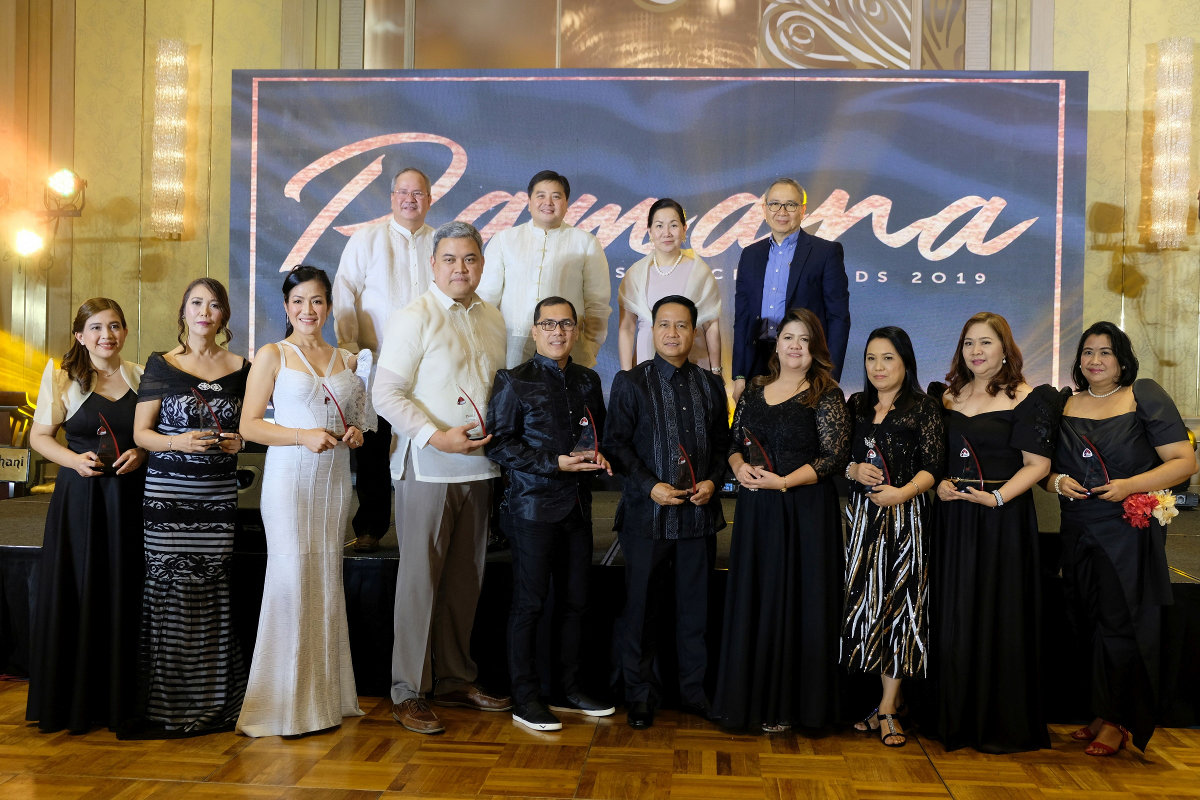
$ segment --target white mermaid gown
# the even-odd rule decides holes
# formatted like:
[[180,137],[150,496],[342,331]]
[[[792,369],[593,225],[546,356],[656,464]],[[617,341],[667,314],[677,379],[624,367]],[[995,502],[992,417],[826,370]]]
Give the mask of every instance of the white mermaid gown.
[[[316,455],[303,446],[272,446],[268,448],[262,484],[261,507],[268,552],[263,599],[249,679],[237,729],[251,737],[301,734],[339,725],[344,717],[363,715],[358,703],[349,645],[343,582],[343,537],[350,507],[351,485],[348,447],[341,443],[334,449]],[[350,353],[336,349],[321,379],[298,349],[285,342],[281,346],[293,348],[308,371],[281,366],[273,392],[275,423],[287,427],[340,429],[341,421],[325,387],[335,396],[350,425],[361,419],[365,396],[362,378],[347,369],[328,375],[339,355],[346,361]]]

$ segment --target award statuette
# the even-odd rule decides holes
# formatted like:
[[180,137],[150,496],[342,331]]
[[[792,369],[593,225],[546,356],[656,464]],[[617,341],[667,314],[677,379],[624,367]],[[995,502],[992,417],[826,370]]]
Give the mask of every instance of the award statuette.
[[980,463],[973,448],[965,435],[961,435],[962,446],[958,454],[958,476],[953,481],[958,484],[958,491],[966,493],[970,486],[983,492],[985,486]]
[[585,405],[584,416],[579,419],[578,423],[581,428],[580,436],[569,454],[573,457],[584,457],[585,461],[592,463],[596,463],[598,456],[598,443],[594,420],[589,408]]
[[468,393],[459,386],[460,395],[457,400],[457,404],[463,412],[463,419],[462,423],[470,426],[467,430],[467,437],[472,440],[476,440],[484,438],[488,435],[484,421],[484,416]]
[[[326,408],[326,420],[325,429],[331,435],[340,440],[348,428],[344,415],[339,403],[331,390],[325,383],[321,384],[327,396],[324,401]],[[337,425],[340,420],[340,429]],[[332,407],[329,406],[332,400]],[[336,418],[333,412],[336,411]]]
[[685,490],[690,494],[696,493],[696,484],[695,473],[691,461],[682,445],[678,445],[679,455],[676,461],[676,477],[672,487]]
[[[211,435],[203,438],[204,440],[213,442],[208,447],[209,450],[218,445],[220,438],[220,434],[224,432],[216,414],[212,407],[194,386],[191,390],[193,394],[198,401],[197,406],[197,422],[196,429],[201,430],[207,430]],[[215,429],[210,429],[205,425],[204,410],[207,410],[215,426]]]
[[1110,478],[1104,461],[1098,449],[1091,440],[1084,436],[1080,435],[1083,445],[1081,456],[1086,469],[1080,479],[1080,483],[1089,497],[1091,497],[1093,489],[1110,483]]
[[751,431],[748,427],[743,426],[742,429],[746,463],[753,467],[762,468],[770,472],[774,472],[773,464],[762,443]]
[[99,462],[98,470],[107,475],[113,475],[117,472],[114,464],[121,454],[113,429],[103,414],[98,414],[101,423],[96,432],[99,439],[96,454]]
[[[882,450],[877,444],[873,437],[869,437],[864,440],[867,447],[867,451],[863,462],[872,465],[878,468],[882,473],[882,483],[890,485],[891,481],[890,472],[887,466]],[[874,487],[870,491],[874,492]]]

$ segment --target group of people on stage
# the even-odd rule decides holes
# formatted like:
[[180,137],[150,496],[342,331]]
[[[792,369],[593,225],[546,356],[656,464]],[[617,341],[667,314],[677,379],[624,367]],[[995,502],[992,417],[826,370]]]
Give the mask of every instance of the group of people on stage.
[[[659,613],[673,608],[680,708],[732,729],[776,733],[843,721],[837,699],[841,671],[880,676],[879,702],[854,727],[893,748],[906,744],[904,680],[930,677],[926,722],[947,747],[1012,752],[1050,746],[1041,701],[1039,533],[1030,490],[1037,484],[1061,497],[1064,582],[1096,717],[1071,735],[1096,756],[1147,744],[1155,725],[1160,608],[1171,601],[1163,529],[1175,511],[1168,490],[1195,472],[1195,458],[1179,413],[1162,388],[1139,373],[1130,339],[1112,323],[1096,322],[1080,338],[1073,369],[1075,391],[1028,386],[1008,321],[985,311],[966,320],[944,383],[922,390],[909,334],[893,325],[871,331],[863,349],[864,390],[846,399],[837,382],[851,325],[842,247],[800,231],[806,193],[790,178],[773,182],[761,201],[771,236],[744,249],[737,274],[731,418],[721,367],[720,299],[705,263],[684,250],[685,210],[667,197],[652,205],[647,221],[652,253],[629,270],[620,288],[620,367],[605,400],[594,357],[606,335],[611,295],[607,263],[596,238],[563,223],[571,188],[563,175],[540,171],[528,184],[530,220],[484,242],[470,223],[425,224],[431,185],[419,169],[405,168],[392,181],[392,217],[353,234],[332,282],[321,268],[297,266],[284,279],[285,338],[257,350],[253,365],[228,351],[230,303],[223,285],[203,277],[186,288],[179,310],[179,345],[140,366],[120,359],[128,327],[117,303],[98,297],[79,307],[70,352],[44,372],[31,443],[61,468],[48,516],[34,622],[28,718],[47,731],[105,725],[132,736],[181,736],[235,728],[251,736],[299,735],[332,727],[360,711],[349,652],[341,562],[350,505],[350,451],[357,458],[356,548],[372,550],[388,527],[387,491],[394,489],[399,552],[391,675],[392,718],[411,732],[441,733],[440,705],[507,713],[530,730],[559,730],[563,712],[606,717],[616,709],[581,685],[579,665],[592,545],[590,475],[619,475],[624,483],[615,523],[625,563],[626,603],[614,641],[629,726],[648,729],[665,697],[655,635]],[[258,633],[248,672],[233,629],[229,577],[236,504],[235,459],[247,440],[268,446],[261,503],[269,553]],[[506,643],[512,695],[483,688],[469,647],[493,513],[512,543],[513,588]],[[717,490],[730,472],[739,484],[718,662],[710,669],[706,637],[716,532],[726,525]],[[536,637],[553,590],[551,664],[538,664]],[[844,474],[852,489],[844,516],[833,480]],[[339,347],[321,334],[332,313]]]

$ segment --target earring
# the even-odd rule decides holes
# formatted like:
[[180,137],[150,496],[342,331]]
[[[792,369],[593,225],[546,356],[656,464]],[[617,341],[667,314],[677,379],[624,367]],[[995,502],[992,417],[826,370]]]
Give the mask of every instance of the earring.
[[1002,365],[1007,363],[1007,359],[1006,358],[1002,358]]

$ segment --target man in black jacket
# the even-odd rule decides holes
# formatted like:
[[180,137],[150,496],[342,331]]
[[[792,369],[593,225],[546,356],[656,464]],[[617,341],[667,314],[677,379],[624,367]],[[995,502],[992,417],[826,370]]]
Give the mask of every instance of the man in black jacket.
[[660,299],[653,307],[655,358],[614,377],[604,443],[614,468],[625,480],[615,525],[626,562],[626,599],[620,655],[630,727],[651,727],[660,692],[653,679],[652,624],[656,603],[650,591],[660,570],[673,562],[681,709],[706,717],[710,706],[704,688],[707,655],[705,642],[708,585],[715,549],[715,533],[726,525],[716,490],[723,479],[730,440],[727,396],[720,378],[688,361],[697,323],[696,305],[686,297],[673,295]]
[[[577,679],[582,622],[592,550],[590,472],[610,469],[598,446],[606,412],[598,373],[574,363],[569,356],[579,334],[576,309],[566,298],[546,297],[535,306],[532,332],[537,354],[518,366],[497,371],[487,414],[487,429],[494,436],[485,449],[489,458],[507,471],[508,484],[501,506],[501,517],[512,548],[513,594],[508,630],[509,663],[514,704],[513,720],[533,730],[559,730],[563,726],[551,709],[595,716],[609,716],[616,710],[581,693]],[[540,698],[534,643],[552,578],[555,590],[554,685],[549,709]]]

